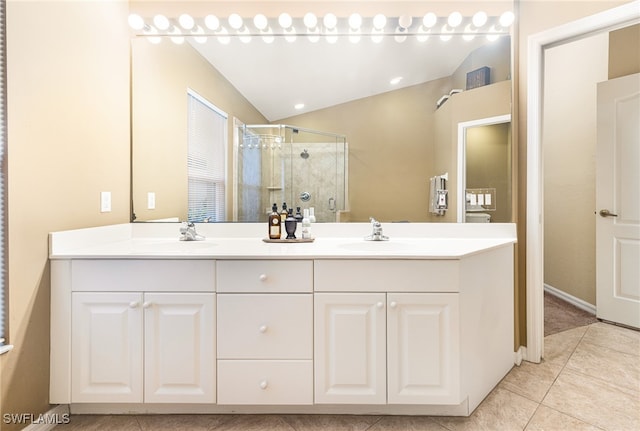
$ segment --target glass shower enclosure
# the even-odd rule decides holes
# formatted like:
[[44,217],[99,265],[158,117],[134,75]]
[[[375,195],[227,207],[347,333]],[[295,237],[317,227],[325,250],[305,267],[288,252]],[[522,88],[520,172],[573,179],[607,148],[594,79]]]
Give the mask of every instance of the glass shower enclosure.
[[295,212],[296,208],[313,208],[317,222],[339,222],[339,213],[345,210],[347,205],[347,142],[345,136],[321,131],[313,130],[287,125],[242,125],[238,127],[234,147],[234,220],[243,222],[266,221],[274,202],[280,211],[284,202]]

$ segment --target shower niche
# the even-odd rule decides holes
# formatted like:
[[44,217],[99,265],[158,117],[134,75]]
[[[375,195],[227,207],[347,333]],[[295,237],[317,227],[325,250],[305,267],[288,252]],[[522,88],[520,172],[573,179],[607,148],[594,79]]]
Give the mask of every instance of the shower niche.
[[288,208],[314,208],[316,222],[333,222],[340,221],[340,214],[347,209],[347,166],[348,150],[345,136],[322,131],[313,130],[287,125],[239,125],[236,131],[234,146],[234,220],[242,222],[255,221],[266,221],[274,202],[280,210],[284,201]]

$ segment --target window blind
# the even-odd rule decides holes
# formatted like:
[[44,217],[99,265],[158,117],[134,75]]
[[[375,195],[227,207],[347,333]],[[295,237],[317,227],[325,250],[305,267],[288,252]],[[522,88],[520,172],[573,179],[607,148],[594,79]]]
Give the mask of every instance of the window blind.
[[227,136],[227,114],[223,112],[193,91],[189,89],[188,97],[188,222],[212,222],[225,220],[226,160]]
[[6,151],[7,146],[6,141],[6,110],[7,106],[6,99],[6,2],[1,0],[0,5],[0,347],[1,349],[6,335],[7,309],[7,300],[6,251],[6,195],[6,176],[7,172]]

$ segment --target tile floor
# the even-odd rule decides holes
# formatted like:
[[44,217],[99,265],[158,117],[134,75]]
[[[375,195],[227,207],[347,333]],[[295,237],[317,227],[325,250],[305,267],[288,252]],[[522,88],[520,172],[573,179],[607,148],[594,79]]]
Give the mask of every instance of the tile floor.
[[545,337],[545,359],[541,364],[523,363],[508,374],[469,418],[453,417],[278,415],[146,415],[120,416],[72,416],[69,424],[56,426],[54,431],[88,430],[115,431],[179,430],[198,431],[202,430],[229,431],[435,431],[481,430],[494,431],[590,430],[640,431],[640,332],[598,322]]

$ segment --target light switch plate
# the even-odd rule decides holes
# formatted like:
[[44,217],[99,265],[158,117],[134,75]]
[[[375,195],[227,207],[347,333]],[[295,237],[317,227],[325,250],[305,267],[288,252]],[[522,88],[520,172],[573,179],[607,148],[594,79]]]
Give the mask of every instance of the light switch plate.
[[147,209],[151,210],[155,209],[156,204],[156,200],[155,192],[148,192],[147,198],[148,203],[147,205]]
[[102,213],[107,212],[111,212],[111,192],[101,192],[101,203],[100,210]]

